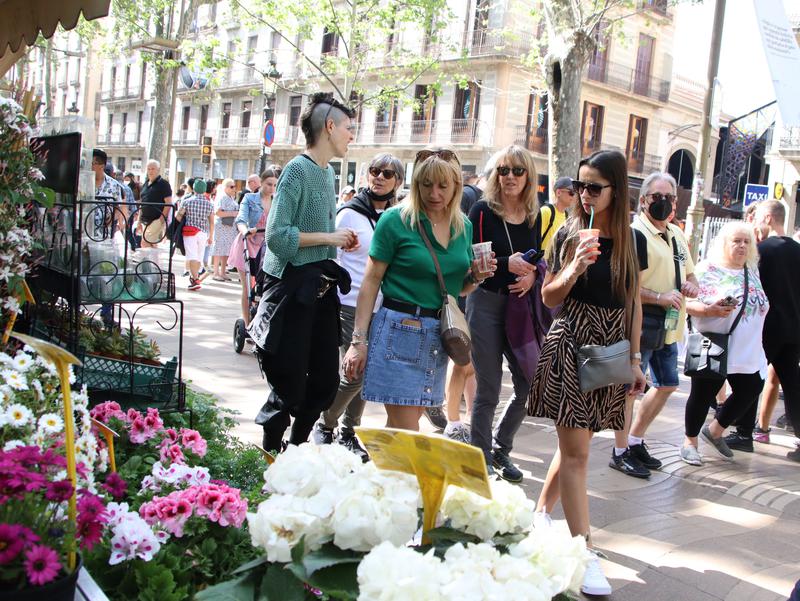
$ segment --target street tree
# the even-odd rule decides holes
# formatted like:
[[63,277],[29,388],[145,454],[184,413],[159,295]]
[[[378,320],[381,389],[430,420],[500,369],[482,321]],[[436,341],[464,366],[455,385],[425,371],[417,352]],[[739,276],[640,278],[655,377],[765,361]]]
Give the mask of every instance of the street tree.
[[[306,93],[323,87],[330,90],[343,102],[356,106],[367,104],[388,106],[394,103],[411,104],[422,110],[428,109],[444,81],[464,78],[459,62],[454,60],[447,70],[442,68],[443,57],[452,56],[456,45],[446,37],[447,26],[453,16],[446,0],[407,0],[403,2],[383,2],[376,0],[297,0],[288,3],[282,0],[229,0],[234,14],[251,28],[273,31],[304,65],[305,76],[279,81],[279,85]],[[322,31],[328,52],[317,58],[304,52],[305,43],[316,38]],[[428,84],[427,95],[416,99],[409,91],[424,75]]]
[[580,158],[581,98],[582,78],[590,58],[616,34],[624,44],[621,28],[623,21],[638,13],[646,13],[653,6],[666,9],[667,0],[652,0],[643,2],[639,0],[550,0],[539,3],[533,12],[536,19],[542,19],[545,25],[545,36],[539,50],[528,57],[529,67],[542,69],[548,97],[551,178],[567,173],[577,173]]

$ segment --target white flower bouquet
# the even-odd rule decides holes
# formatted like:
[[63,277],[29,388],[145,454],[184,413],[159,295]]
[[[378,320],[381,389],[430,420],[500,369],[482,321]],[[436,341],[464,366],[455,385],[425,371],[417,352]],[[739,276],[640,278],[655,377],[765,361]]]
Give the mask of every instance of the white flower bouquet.
[[246,517],[253,545],[265,551],[265,557],[239,569],[240,577],[197,593],[198,601],[228,599],[234,590],[238,599],[307,598],[310,593],[322,598],[379,601],[422,599],[429,601],[456,599],[471,601],[496,600],[547,601],[579,589],[588,555],[583,538],[572,538],[566,529],[550,528],[545,535],[532,530],[534,506],[522,489],[502,481],[491,482],[492,500],[455,487],[449,488],[437,518],[438,527],[427,532],[432,545],[417,544],[422,521],[420,488],[415,478],[399,472],[378,470],[372,463],[365,464],[340,445],[306,445],[288,447],[266,471],[264,491],[271,495]]

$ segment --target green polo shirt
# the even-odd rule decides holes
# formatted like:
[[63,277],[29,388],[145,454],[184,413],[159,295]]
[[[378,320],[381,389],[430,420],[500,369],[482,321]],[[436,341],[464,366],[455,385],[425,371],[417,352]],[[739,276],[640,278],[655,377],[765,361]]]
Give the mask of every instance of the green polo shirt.
[[[442,304],[442,297],[433,260],[419,232],[403,222],[400,211],[402,207],[395,207],[386,211],[378,221],[372,240],[369,255],[374,259],[388,264],[381,287],[382,293],[386,297],[431,309],[439,309]],[[464,217],[465,229],[461,236],[455,237],[451,227],[451,238],[447,248],[442,247],[433,235],[430,221],[423,213],[420,218],[437,255],[448,293],[456,298],[460,293],[472,259],[472,223]]]

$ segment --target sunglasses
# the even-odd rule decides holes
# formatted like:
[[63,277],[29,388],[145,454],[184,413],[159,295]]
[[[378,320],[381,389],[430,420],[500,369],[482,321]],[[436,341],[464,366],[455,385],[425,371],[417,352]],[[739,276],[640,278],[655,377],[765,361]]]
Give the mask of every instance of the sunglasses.
[[526,168],[517,166],[513,167],[503,166],[495,168],[500,176],[506,176],[510,173],[513,173],[514,176],[519,177],[523,175],[527,172]]
[[585,189],[590,197],[597,197],[601,194],[603,189],[611,187],[615,187],[611,184],[603,185],[595,183],[584,182],[577,180],[573,180],[573,189],[576,194],[581,195]]
[[676,202],[676,196],[673,194],[650,193],[645,196],[652,198],[652,200],[656,202],[660,202],[665,199],[672,203]]
[[433,150],[429,149],[422,149],[416,155],[415,163],[419,163],[422,162],[434,155],[448,162],[454,160],[459,164],[461,164],[457,156],[453,151],[446,149],[437,149]]
[[377,177],[382,174],[385,179],[390,179],[396,177],[396,171],[389,169],[382,169],[375,167],[370,167],[368,170],[373,177]]

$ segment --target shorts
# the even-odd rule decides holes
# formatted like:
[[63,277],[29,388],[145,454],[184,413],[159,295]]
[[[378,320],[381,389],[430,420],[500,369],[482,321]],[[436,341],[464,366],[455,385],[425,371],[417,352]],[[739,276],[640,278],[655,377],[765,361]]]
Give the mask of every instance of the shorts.
[[[361,395],[364,400],[394,405],[426,407],[443,405],[448,356],[441,345],[439,319],[432,317],[415,317],[410,314],[381,307],[373,318],[370,329],[368,354]],[[419,325],[408,324],[409,320]]]
[[208,239],[208,233],[201,231],[192,236],[184,237],[183,239],[185,251],[185,258],[189,261],[198,261],[202,263]]
[[142,239],[147,243],[155,245],[162,241],[165,237],[166,233],[166,222],[163,216],[159,216],[159,217],[150,222],[147,222],[140,220],[140,225],[142,229]]
[[652,384],[653,388],[675,387],[679,386],[679,380],[677,364],[678,354],[677,343],[675,342],[665,346],[658,350],[648,350],[642,351],[641,368],[646,375],[649,366],[652,379]]

